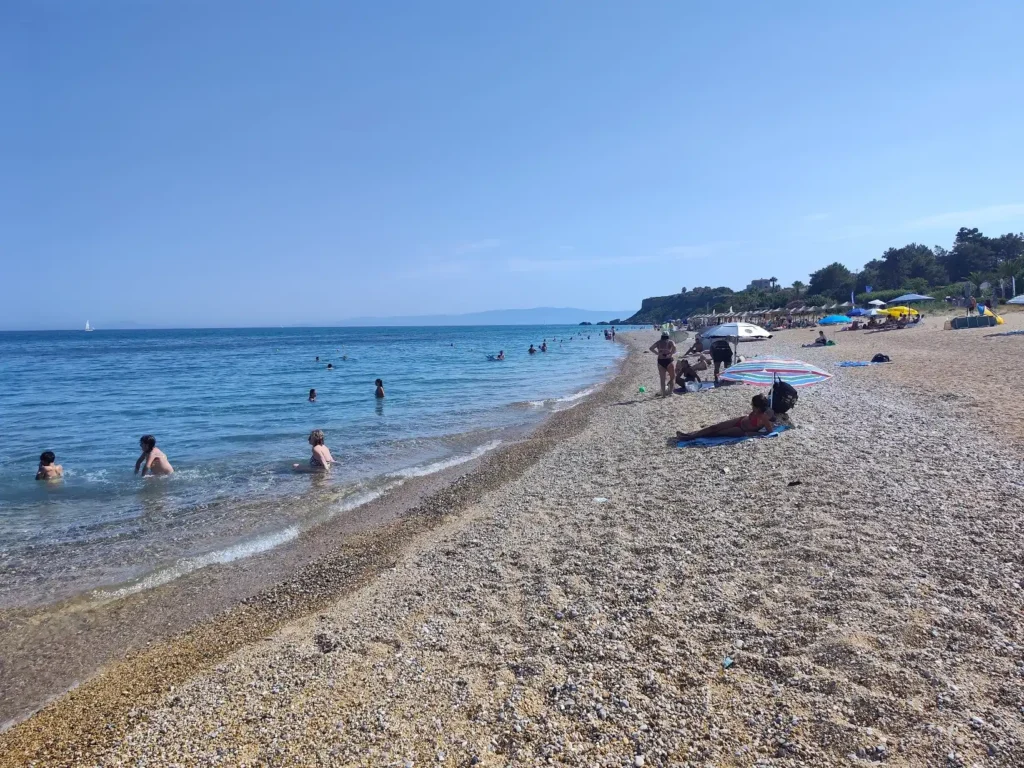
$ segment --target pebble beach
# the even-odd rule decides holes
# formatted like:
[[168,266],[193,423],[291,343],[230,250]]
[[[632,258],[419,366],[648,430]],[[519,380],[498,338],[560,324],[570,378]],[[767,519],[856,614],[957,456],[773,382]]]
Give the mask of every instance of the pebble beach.
[[[51,765],[113,766],[279,765],[396,766],[1015,766],[1024,765],[1024,415],[1024,336],[991,335],[1024,328],[1020,311],[996,328],[945,332],[938,316],[903,331],[830,333],[837,346],[803,350],[815,332],[796,329],[741,348],[741,354],[769,353],[806,360],[834,374],[832,380],[800,391],[791,429],[778,437],[713,448],[677,448],[672,435],[746,413],[756,388],[737,385],[686,395],[659,398],[652,331],[618,335],[630,351],[613,380],[516,443],[502,448],[386,526],[347,539],[282,583],[190,631],[110,666],[0,736],[0,766]],[[891,356],[889,365],[837,369],[839,360],[868,360],[878,351]]]

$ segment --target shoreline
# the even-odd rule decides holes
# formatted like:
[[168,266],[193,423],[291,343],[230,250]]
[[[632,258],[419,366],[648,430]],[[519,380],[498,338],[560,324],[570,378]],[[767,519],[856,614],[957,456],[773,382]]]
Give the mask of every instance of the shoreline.
[[[1016,705],[1024,699],[1024,584],[1019,542],[1023,534],[1024,442],[987,429],[988,420],[1015,414],[1012,394],[1024,378],[1024,338],[983,342],[978,335],[929,327],[885,337],[891,366],[835,370],[837,360],[871,358],[877,340],[844,333],[837,347],[800,350],[798,333],[757,346],[758,351],[802,358],[835,373],[832,380],[800,392],[793,429],[775,439],[711,449],[678,449],[665,436],[744,412],[756,387],[734,386],[666,399],[636,392],[658,380],[654,360],[642,352],[656,334],[619,335],[632,350],[611,382],[508,454],[498,455],[397,522],[369,563],[343,551],[236,613],[277,618],[254,643],[241,625],[220,624],[221,636],[185,636],[104,673],[0,737],[0,765],[17,765],[32,758],[59,764],[124,766],[140,764],[445,765],[555,764],[576,766],[782,764],[832,767],[860,760],[896,765],[971,764],[1018,765],[1024,763],[1024,727]],[[289,601],[313,602],[294,587],[327,583],[317,607],[288,618]],[[1001,374],[972,388],[958,365],[991,366],[996,354]],[[980,407],[960,408],[963,389]]]
[[[26,745],[22,730],[43,731],[76,718],[84,732],[100,721],[124,721],[124,697],[138,704],[165,691],[167,681],[181,680],[196,668],[182,660],[183,656],[208,662],[318,609],[327,602],[356,589],[392,564],[401,548],[539,459],[550,443],[550,433],[578,428],[600,398],[622,373],[628,353],[617,361],[610,377],[586,388],[587,394],[572,393],[570,406],[552,411],[537,424],[511,428],[514,438],[475,458],[429,475],[409,477],[404,483],[350,512],[303,531],[297,539],[250,557],[198,569],[168,583],[97,605],[77,599],[36,609],[8,609],[0,612],[0,652],[7,680],[14,681],[12,670],[36,680],[56,674],[68,682],[44,698],[32,692],[4,691],[3,699],[21,711],[6,712],[0,731],[0,755],[10,739]],[[37,653],[40,640],[61,640],[62,647],[49,655]],[[85,660],[71,671],[58,669],[69,659]],[[132,681],[126,689],[122,683],[111,686],[112,678]],[[125,626],[139,627],[128,636],[123,636]]]

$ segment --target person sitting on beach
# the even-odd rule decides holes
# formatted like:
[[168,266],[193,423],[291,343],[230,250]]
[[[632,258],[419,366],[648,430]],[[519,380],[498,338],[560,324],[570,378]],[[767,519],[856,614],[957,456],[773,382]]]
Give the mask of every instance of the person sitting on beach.
[[528,350],[528,353],[532,355],[536,353],[536,350],[533,344],[531,344]]
[[36,480],[57,480],[63,478],[63,469],[61,465],[55,464],[55,452],[47,450],[40,455],[39,463],[35,477]]
[[375,380],[376,391],[375,389],[375,397],[379,399],[384,398],[385,396],[382,379],[379,378]]
[[156,438],[152,435],[144,435],[139,439],[142,452],[136,463],[134,472],[138,474],[141,466],[141,476],[145,477],[147,470],[153,475],[171,475],[174,471],[166,456],[156,445]]
[[[325,438],[322,430],[316,429],[311,432],[308,438],[308,442],[312,447],[312,453],[308,467],[311,471],[327,471],[335,461],[329,450],[325,444]],[[294,469],[303,469],[302,465],[294,464]]]
[[816,338],[814,344],[823,346],[827,345],[827,339],[823,330],[819,330],[818,335],[819,333],[817,340]]
[[680,358],[676,363],[676,383],[681,387],[685,388],[687,382],[692,382],[701,383],[701,379],[696,370],[685,358]]
[[683,357],[687,357],[694,354],[698,355],[698,357],[702,357],[702,353],[705,351],[702,339],[698,336],[688,350],[684,353]]
[[671,394],[675,375],[674,357],[677,349],[668,332],[663,332],[659,340],[649,348],[649,351],[658,355],[657,360],[660,381],[661,395]]
[[315,388],[311,388],[309,392],[309,396],[308,398],[309,402],[315,402],[317,398],[317,394]]
[[742,437],[772,430],[774,414],[770,407],[770,403],[766,395],[758,394],[751,399],[752,410],[749,415],[736,419],[732,419],[709,426],[695,432],[689,433],[679,431],[676,436],[678,441],[689,441],[705,437]]

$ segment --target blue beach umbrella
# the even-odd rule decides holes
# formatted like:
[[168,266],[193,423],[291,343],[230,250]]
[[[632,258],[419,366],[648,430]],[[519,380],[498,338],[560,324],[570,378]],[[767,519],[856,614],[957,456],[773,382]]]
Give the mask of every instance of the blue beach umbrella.
[[900,304],[908,302],[921,301],[934,301],[933,297],[928,296],[915,293],[909,293],[890,300],[889,304]]
[[734,365],[723,372],[719,378],[726,380],[760,386],[772,386],[777,379],[796,387],[805,387],[831,379],[832,375],[819,368],[803,361],[775,358],[756,357]]
[[868,311],[860,308],[856,308],[847,313],[851,317],[855,317],[868,315],[869,313]]
[[830,315],[820,320],[818,324],[825,325],[830,325],[847,324],[851,322],[851,318],[845,315]]

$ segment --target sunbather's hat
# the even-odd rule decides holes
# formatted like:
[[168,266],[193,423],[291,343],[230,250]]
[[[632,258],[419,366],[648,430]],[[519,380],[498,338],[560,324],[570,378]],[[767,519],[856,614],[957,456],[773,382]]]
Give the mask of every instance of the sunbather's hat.
[[663,332],[661,335],[661,339],[668,339],[670,338],[670,334],[667,332]]

